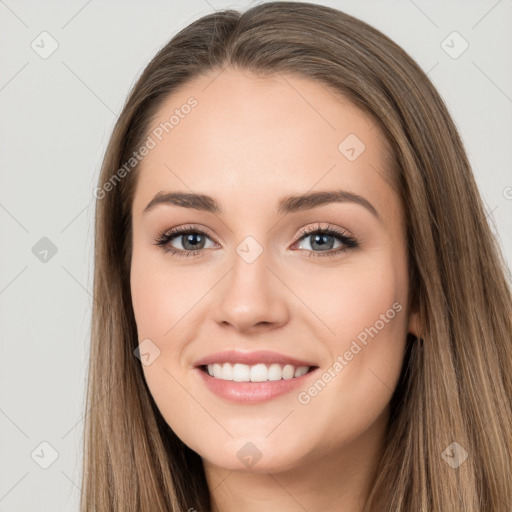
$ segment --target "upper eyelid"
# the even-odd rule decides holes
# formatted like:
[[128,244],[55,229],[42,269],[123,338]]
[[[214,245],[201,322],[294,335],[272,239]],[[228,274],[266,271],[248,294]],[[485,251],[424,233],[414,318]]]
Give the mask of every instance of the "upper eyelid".
[[[315,233],[326,233],[330,236],[339,240],[345,247],[318,252],[308,249],[298,251],[305,252],[310,256],[315,256],[316,258],[327,257],[336,257],[350,251],[361,247],[361,240],[359,236],[355,236],[349,231],[336,225],[329,223],[316,222],[316,224],[302,227],[298,235],[294,236],[294,241],[290,247],[291,248],[303,240]],[[183,256],[196,255],[204,255],[204,251],[211,248],[203,248],[190,251],[183,249],[173,248],[170,244],[172,239],[188,233],[201,232],[215,244],[219,245],[215,236],[211,236],[208,228],[200,226],[194,224],[190,225],[186,225],[177,226],[160,234],[156,240],[156,244],[161,246],[165,252],[171,252],[175,255]],[[323,227],[322,224],[328,224]]]
[[[315,225],[312,225],[301,228],[296,236],[296,240],[292,243],[296,243],[305,237],[317,232],[328,232],[333,231],[332,235],[340,239],[340,237],[344,236],[348,238],[356,238],[349,232],[343,228],[331,225],[331,223],[323,223],[319,222]],[[213,242],[218,243],[215,236],[212,235],[209,229],[203,226],[194,224],[186,225],[187,224],[170,229],[164,232],[163,235],[168,237],[171,239],[189,232],[202,232],[212,240]],[[326,226],[322,228],[321,224],[326,224]]]
[[214,241],[216,237],[213,236],[208,228],[202,226],[196,225],[186,225],[182,226],[178,226],[174,228],[168,230],[163,233],[164,236],[168,236],[173,238],[184,234],[188,232],[196,232],[203,233]]

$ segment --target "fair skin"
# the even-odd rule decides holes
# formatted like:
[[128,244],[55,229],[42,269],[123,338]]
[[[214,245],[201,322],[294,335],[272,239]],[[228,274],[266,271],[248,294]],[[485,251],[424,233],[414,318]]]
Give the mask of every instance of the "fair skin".
[[[262,76],[230,69],[198,78],[167,98],[151,127],[165,121],[193,95],[199,104],[141,161],[132,210],[133,251],[130,281],[139,342],[148,338],[160,349],[160,356],[142,370],[160,412],[179,438],[202,457],[214,511],[361,511],[382,450],[389,401],[399,379],[407,332],[417,334],[417,316],[408,311],[407,253],[402,207],[388,178],[385,156],[390,150],[372,119],[323,85],[308,79],[285,75]],[[364,329],[379,324],[378,331],[324,387],[306,403],[299,402],[297,390],[257,404],[235,403],[211,393],[192,364],[200,358],[221,350],[268,350],[315,362],[318,368],[300,391],[307,391],[346,352]],[[285,196],[338,189],[362,196],[373,206],[379,217],[358,202],[334,202],[285,214],[277,212],[278,201]],[[174,255],[153,243],[162,232],[192,223],[206,233],[201,254],[187,258]],[[221,214],[162,203],[142,212],[158,192],[203,193],[217,200]],[[327,224],[358,240],[358,247],[328,257],[315,242],[314,229]],[[337,147],[350,134],[355,134],[367,148],[352,162]],[[249,264],[235,249],[247,236],[254,237],[263,252]],[[236,454],[249,442],[256,446],[262,458],[249,469]],[[194,251],[186,243],[188,237],[177,234],[168,245],[176,251]],[[395,303],[403,306],[392,319],[375,324]],[[346,245],[338,238],[327,236],[331,253]],[[304,226],[313,229],[306,237],[299,233]]]

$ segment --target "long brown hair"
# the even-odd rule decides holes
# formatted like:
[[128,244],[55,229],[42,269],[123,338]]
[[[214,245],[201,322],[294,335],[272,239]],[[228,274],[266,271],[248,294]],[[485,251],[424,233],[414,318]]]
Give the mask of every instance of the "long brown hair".
[[[131,91],[109,141],[98,184],[96,211],[94,290],[81,511],[165,512],[210,509],[209,493],[200,457],[177,438],[157,409],[145,381],[140,361],[133,355],[139,341],[130,296],[131,208],[138,168],[118,172],[147,137],[150,124],[165,98],[190,80],[210,72],[221,72],[228,66],[263,74],[284,73],[309,78],[337,91],[371,116],[394,150],[394,187],[400,196],[407,221],[411,307],[420,312],[423,342],[409,343],[401,378],[392,400],[390,422],[381,463],[365,511],[422,512],[432,511],[469,512],[484,511],[509,512],[512,506],[512,301],[506,263],[490,228],[461,139],[443,101],[425,73],[399,46],[368,24],[332,8],[300,2],[264,2],[242,13],[228,9],[202,17],[179,32],[150,62]],[[469,454],[457,469],[447,463],[442,453],[453,455],[454,441]]]

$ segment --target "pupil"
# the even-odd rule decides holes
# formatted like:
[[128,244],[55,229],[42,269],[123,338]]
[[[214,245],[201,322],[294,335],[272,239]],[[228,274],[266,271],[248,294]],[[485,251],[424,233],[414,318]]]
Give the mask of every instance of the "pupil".
[[[204,246],[204,240],[201,240],[202,236],[201,234],[186,234],[188,235],[183,235],[182,240],[183,247],[186,249],[190,249],[195,250],[202,248],[202,246],[198,247],[202,241]],[[200,238],[198,243],[194,242],[195,237],[196,238]],[[191,247],[187,247],[187,244],[191,244]]]
[[[314,250],[316,244],[317,246],[316,248],[324,249],[325,250],[332,249],[333,243],[333,238],[331,235],[323,234],[316,234],[318,235],[314,235],[313,240],[314,240],[311,246]],[[331,244],[325,241],[326,237],[331,239]],[[318,242],[318,240],[319,239],[322,241]],[[325,246],[327,245],[328,247]]]

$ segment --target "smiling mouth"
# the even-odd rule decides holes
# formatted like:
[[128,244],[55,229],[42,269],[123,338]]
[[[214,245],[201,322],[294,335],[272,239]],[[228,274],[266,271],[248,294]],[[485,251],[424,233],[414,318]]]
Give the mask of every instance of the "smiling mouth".
[[290,380],[301,377],[319,367],[316,366],[296,366],[289,364],[280,364],[276,363],[270,364],[259,363],[254,365],[249,365],[238,363],[233,364],[229,363],[216,363],[199,366],[200,369],[211,377],[219,380],[239,382],[251,382],[258,383],[270,381]]

